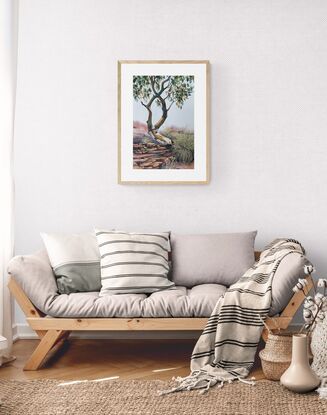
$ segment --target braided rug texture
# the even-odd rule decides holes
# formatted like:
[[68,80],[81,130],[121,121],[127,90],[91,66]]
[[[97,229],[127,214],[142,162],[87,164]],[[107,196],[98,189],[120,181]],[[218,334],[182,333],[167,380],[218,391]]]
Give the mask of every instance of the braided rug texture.
[[296,415],[323,415],[327,414],[327,400],[319,399],[318,394],[314,392],[309,394],[295,394],[285,389],[277,382],[262,380],[252,386],[237,382],[226,385],[222,388],[213,387],[206,395],[199,395],[198,391],[159,396],[157,392],[170,386],[167,382],[161,381],[89,381],[72,384],[67,381],[44,380],[20,381],[0,380],[0,396],[1,400],[0,415],[73,415],[96,415],[101,414],[120,415],[139,414],[146,415],[150,414],[171,415],[195,414],[240,415],[252,414],[271,415],[289,414]]

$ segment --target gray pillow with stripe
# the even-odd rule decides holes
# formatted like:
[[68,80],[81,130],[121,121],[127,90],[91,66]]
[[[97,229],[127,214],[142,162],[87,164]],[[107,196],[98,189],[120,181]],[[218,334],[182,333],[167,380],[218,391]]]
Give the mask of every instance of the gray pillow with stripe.
[[117,231],[109,231],[98,229],[95,230],[101,257],[101,281],[102,287],[100,293],[100,297],[109,294],[144,293],[150,293],[176,287],[168,278],[169,266],[168,259],[168,255],[170,248],[169,233],[129,233]]
[[100,270],[100,256],[96,238],[94,233],[73,234],[45,233],[40,233],[43,240],[57,281],[58,291],[62,294],[68,294],[78,292],[83,292],[100,291],[101,287]]

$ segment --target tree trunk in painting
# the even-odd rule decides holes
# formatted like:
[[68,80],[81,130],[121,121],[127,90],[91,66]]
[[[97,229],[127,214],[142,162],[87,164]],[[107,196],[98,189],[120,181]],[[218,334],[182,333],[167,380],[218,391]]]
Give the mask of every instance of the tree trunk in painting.
[[[149,136],[153,139],[155,143],[167,146],[172,144],[172,140],[159,132],[159,130],[167,120],[169,111],[174,104],[181,109],[184,103],[193,92],[193,76],[135,76],[133,79],[133,91],[134,99],[140,101],[148,112],[147,125]],[[153,126],[153,115],[152,106],[154,102],[159,108],[160,106],[162,114],[158,121]],[[169,106],[167,108],[167,102],[169,102]],[[143,102],[147,100],[149,102]]]

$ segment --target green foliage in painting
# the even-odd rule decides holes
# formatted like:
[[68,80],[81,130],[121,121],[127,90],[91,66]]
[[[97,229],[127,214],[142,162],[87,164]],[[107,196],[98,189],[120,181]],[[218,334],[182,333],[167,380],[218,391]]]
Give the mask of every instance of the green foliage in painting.
[[188,164],[194,161],[194,133],[186,130],[182,130],[176,131],[177,130],[167,128],[163,132],[164,135],[168,137],[172,140],[172,153],[174,158],[177,162],[184,163]]
[[151,103],[155,101],[158,106],[162,105],[161,97],[165,102],[166,100],[170,103],[175,103],[177,107],[181,109],[185,101],[190,97],[193,92],[194,84],[194,76],[133,76],[133,96],[136,101],[140,101],[143,104],[148,104],[144,101],[153,100]]
[[[169,111],[174,104],[175,104],[177,108],[182,109],[184,102],[192,95],[194,88],[194,76],[151,76],[133,76],[133,94],[134,100],[139,101],[146,109],[148,113],[147,126],[149,135],[157,142],[164,144],[171,144],[168,138],[162,135],[158,132],[159,128],[163,125],[168,117]],[[155,104],[161,108],[162,113],[160,118],[155,123],[153,120],[153,114],[152,105]]]

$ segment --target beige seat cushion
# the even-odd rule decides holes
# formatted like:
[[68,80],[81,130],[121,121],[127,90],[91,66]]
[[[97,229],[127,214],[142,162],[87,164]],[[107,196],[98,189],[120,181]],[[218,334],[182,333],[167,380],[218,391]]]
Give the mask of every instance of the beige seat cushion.
[[100,297],[98,292],[63,294],[58,295],[56,282],[45,251],[34,255],[18,256],[12,259],[9,265],[9,273],[13,275],[35,306],[45,314],[55,317],[85,317],[129,317],[133,318],[142,317],[209,317],[218,299],[227,290],[224,286],[216,284],[205,284],[188,289],[184,287],[176,287],[176,289],[156,292],[149,295],[143,294],[129,294],[109,295]]
[[[8,269],[9,273],[14,277],[35,306],[45,314],[55,317],[135,317],[209,317],[218,299],[225,291],[227,287],[217,284],[208,284],[196,285],[191,288],[177,286],[175,290],[168,290],[154,293],[150,295],[142,294],[123,294],[100,297],[98,292],[59,294],[57,290],[56,280],[45,250],[33,255],[17,256],[11,260]],[[275,275],[272,287],[272,306],[270,315],[275,315],[281,312],[290,300],[293,294],[292,289],[298,278],[303,276],[303,267],[305,259],[298,255],[289,255],[282,263]]]

